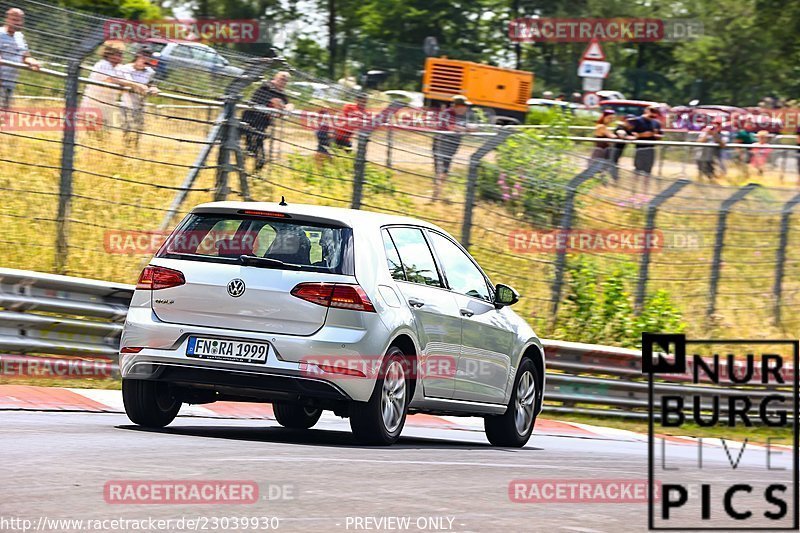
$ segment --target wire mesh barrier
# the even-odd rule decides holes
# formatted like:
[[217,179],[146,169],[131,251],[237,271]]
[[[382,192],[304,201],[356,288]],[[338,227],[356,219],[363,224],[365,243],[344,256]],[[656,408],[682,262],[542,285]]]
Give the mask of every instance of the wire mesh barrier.
[[[333,83],[296,70],[280,58],[254,58],[218,49],[228,68],[216,70],[202,63],[157,65],[148,84],[114,70],[142,56],[139,42],[109,45],[104,39],[105,19],[30,0],[18,0],[12,5],[26,11],[25,36],[32,56],[42,63],[38,70],[3,57],[2,72],[19,74],[0,132],[0,215],[8,229],[2,239],[6,266],[131,283],[173,225],[197,203],[234,198],[353,207],[409,216],[435,222],[462,240],[493,279],[514,285],[524,296],[516,308],[546,336],[634,346],[641,330],[676,329],[684,322],[689,334],[764,337],[789,335],[798,320],[798,228],[793,211],[800,200],[795,189],[748,184],[756,172],[732,185],[695,179],[692,156],[704,147],[699,143],[656,144],[653,177],[631,171],[635,146],[626,147],[618,166],[597,156],[595,145],[566,128],[498,127],[481,122],[479,114],[463,119],[446,111],[411,108],[370,93],[361,107],[353,105],[363,95],[359,87]],[[791,183],[796,147],[771,144],[765,159],[767,173],[786,167],[786,183]],[[42,119],[51,111],[62,114],[55,126]],[[733,155],[751,148],[729,147]]]

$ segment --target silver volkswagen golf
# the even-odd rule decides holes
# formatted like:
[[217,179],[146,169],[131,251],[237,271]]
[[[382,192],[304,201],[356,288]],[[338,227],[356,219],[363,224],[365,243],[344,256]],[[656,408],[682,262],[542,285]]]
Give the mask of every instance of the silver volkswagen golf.
[[244,202],[218,202],[199,205],[181,222],[141,274],[124,327],[120,351],[123,399],[128,416],[136,425],[161,428],[173,421],[183,403],[202,404],[218,401],[271,402],[277,422],[286,427],[311,429],[325,409],[348,419],[356,439],[363,444],[389,445],[398,439],[408,413],[484,417],[487,440],[498,446],[523,446],[529,439],[543,400],[545,368],[543,346],[528,324],[510,309],[519,296],[509,285],[492,285],[477,263],[451,236],[437,226],[416,219],[330,207]]

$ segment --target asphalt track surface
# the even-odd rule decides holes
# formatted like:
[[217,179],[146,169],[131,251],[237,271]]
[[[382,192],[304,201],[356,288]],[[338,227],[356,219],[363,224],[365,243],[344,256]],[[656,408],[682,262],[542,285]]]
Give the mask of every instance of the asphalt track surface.
[[[216,519],[216,529],[208,522],[198,522],[194,529],[214,531],[233,530],[232,523],[221,522],[225,517],[277,517],[279,531],[451,531],[614,532],[646,531],[647,503],[517,503],[510,498],[509,485],[514,479],[621,480],[647,481],[647,443],[629,437],[558,435],[537,431],[524,449],[492,448],[478,430],[408,426],[396,446],[385,448],[362,447],[354,443],[346,420],[325,418],[309,431],[285,430],[271,420],[212,419],[180,417],[165,430],[151,431],[133,426],[124,414],[109,413],[0,411],[0,440],[3,480],[0,490],[0,531],[22,531],[10,518],[27,519],[39,530],[87,531],[52,522],[57,518],[79,520]],[[128,480],[250,480],[258,484],[261,495],[255,504],[108,504],[103,494],[107,481]],[[667,443],[669,466],[682,469],[681,480],[725,484],[731,477],[731,469],[721,447],[706,449],[703,470],[696,470],[696,446]],[[763,469],[763,455],[747,449],[736,471],[758,481],[771,477]],[[185,523],[148,531],[187,531]],[[790,453],[772,462],[791,466]],[[268,531],[262,525],[249,531]]]

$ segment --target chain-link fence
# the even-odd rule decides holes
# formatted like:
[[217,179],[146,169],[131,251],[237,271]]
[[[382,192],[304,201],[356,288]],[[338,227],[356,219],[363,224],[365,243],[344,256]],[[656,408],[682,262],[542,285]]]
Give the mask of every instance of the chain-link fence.
[[[245,199],[353,207],[411,216],[439,224],[469,247],[493,281],[513,284],[524,296],[517,308],[543,335],[623,345],[636,337],[636,328],[670,328],[673,314],[695,335],[789,336],[798,321],[798,226],[793,209],[800,200],[794,189],[749,185],[735,186],[695,181],[690,158],[670,159],[700,148],[693,145],[656,147],[655,176],[647,178],[631,170],[632,145],[616,167],[589,155],[590,143],[573,138],[574,130],[538,128],[500,128],[440,112],[401,106],[371,92],[363,108],[353,108],[361,89],[306,75],[277,58],[251,58],[217,49],[232,69],[216,70],[203,64],[158,67],[133,124],[127,118],[133,85],[98,75],[98,63],[108,56],[103,19],[30,0],[13,2],[26,13],[25,35],[32,55],[42,63],[39,71],[4,60],[3,67],[20,73],[0,136],[0,215],[8,229],[2,239],[6,266],[131,282],[162,240],[165,232],[196,204],[215,199]],[[46,110],[67,110],[99,108],[100,127],[82,117],[73,128],[34,121]],[[136,43],[123,46],[121,65],[134,60]],[[285,74],[291,75],[284,90],[270,84]],[[776,147],[767,163],[780,165],[782,151]],[[797,151],[786,149],[782,160],[793,162]]]

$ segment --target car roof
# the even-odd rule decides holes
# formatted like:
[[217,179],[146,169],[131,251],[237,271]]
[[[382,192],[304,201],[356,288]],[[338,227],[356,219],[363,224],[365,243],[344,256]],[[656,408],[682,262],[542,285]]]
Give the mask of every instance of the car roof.
[[150,38],[143,41],[146,43],[168,44],[172,43],[177,45],[193,47],[202,48],[212,50],[214,50],[214,48],[205,44],[201,42],[194,41],[188,40],[181,40],[158,38]]
[[656,106],[663,106],[667,104],[656,102],[651,101],[635,100],[606,100],[602,102],[601,101],[601,105],[612,105],[616,104],[621,105],[634,105],[643,107]]
[[222,202],[212,202],[201,204],[195,207],[191,212],[235,212],[239,210],[250,210],[276,212],[342,223],[352,228],[367,226],[374,228],[379,228],[386,225],[416,225],[448,233],[436,225],[416,218],[368,211],[326,206],[293,203],[289,202],[288,205],[281,205],[276,202],[258,202],[224,201]]
[[555,105],[565,107],[569,107],[571,103],[566,101],[560,100],[540,98],[532,98],[527,100],[527,105]]

